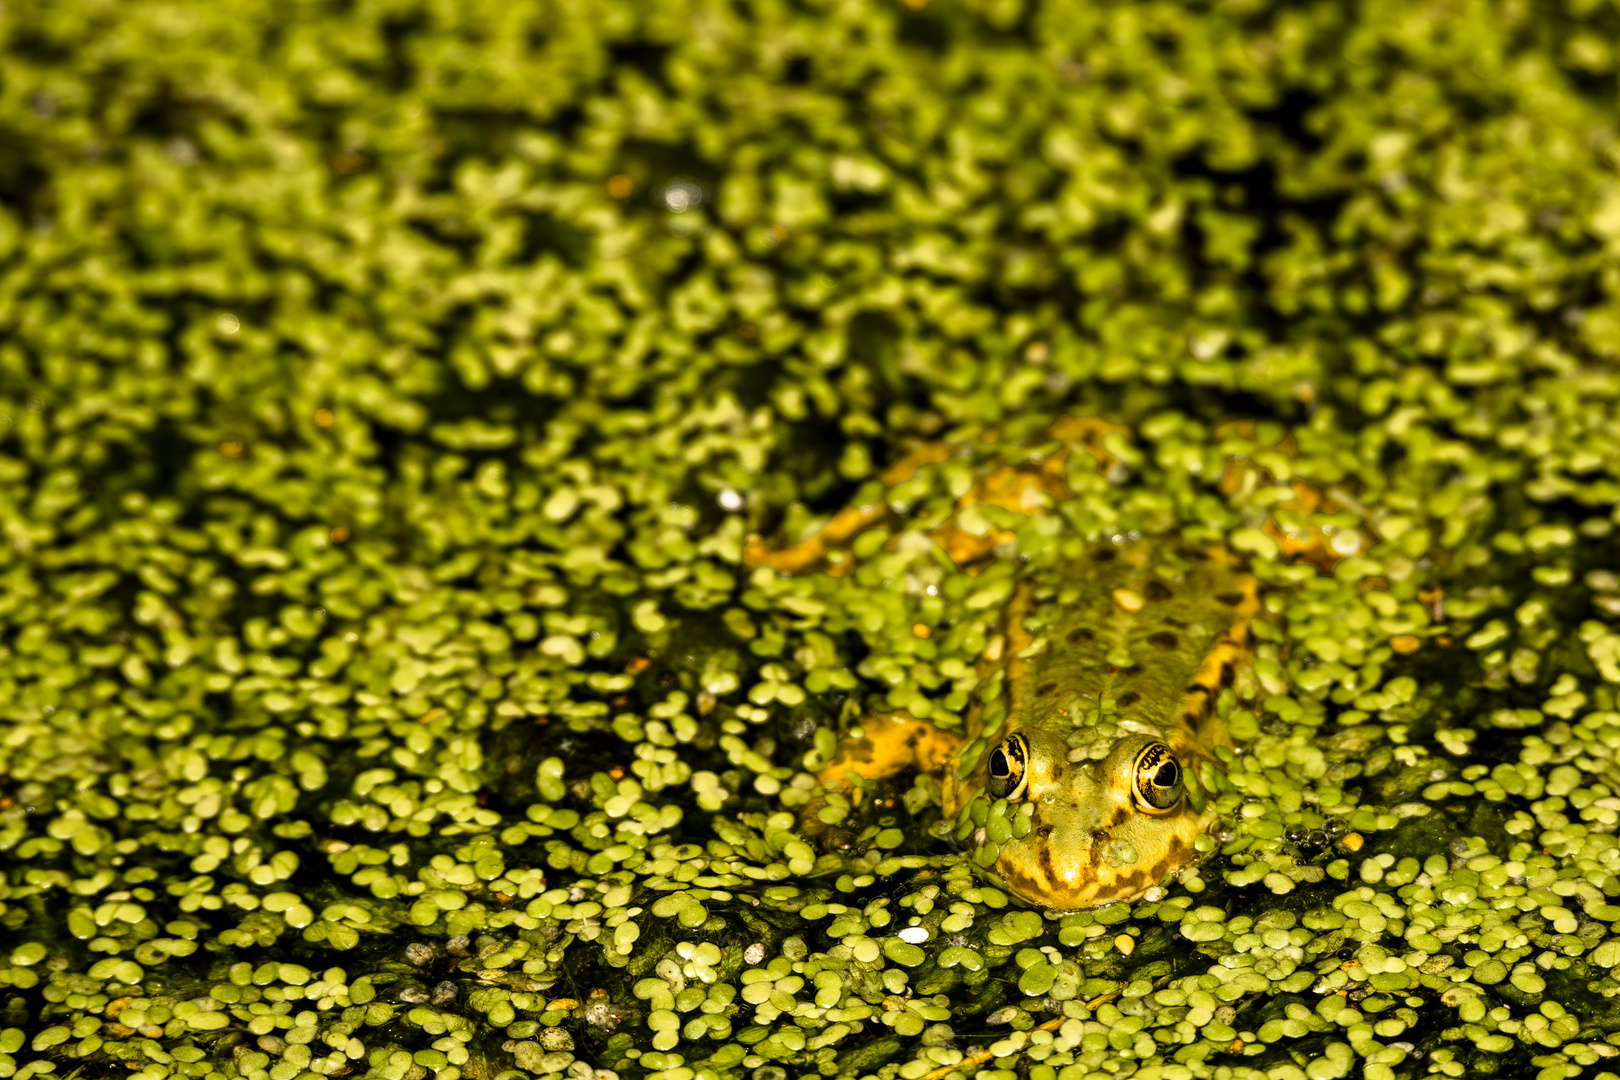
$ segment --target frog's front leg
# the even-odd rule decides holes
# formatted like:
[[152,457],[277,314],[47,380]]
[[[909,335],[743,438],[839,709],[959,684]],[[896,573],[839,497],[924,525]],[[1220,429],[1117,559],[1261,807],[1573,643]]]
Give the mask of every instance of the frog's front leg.
[[[845,734],[838,743],[833,758],[816,773],[825,791],[842,795],[850,803],[858,805],[868,783],[884,780],[912,770],[937,775],[944,773],[964,739],[902,711],[874,716]],[[801,832],[827,849],[848,846],[853,840],[853,834],[835,827],[841,814],[835,810],[839,799],[816,798],[803,808],[800,815]]]
[[939,729],[933,724],[901,711],[872,717],[841,737],[832,760],[818,772],[818,779],[825,785],[851,785],[851,776],[860,780],[881,780],[911,769],[929,773],[939,772],[964,741],[962,736]]

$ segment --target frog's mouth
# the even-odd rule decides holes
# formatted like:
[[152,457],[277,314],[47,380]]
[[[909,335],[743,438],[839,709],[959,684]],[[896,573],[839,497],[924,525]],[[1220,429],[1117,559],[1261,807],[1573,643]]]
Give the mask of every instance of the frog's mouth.
[[[1112,834],[1109,830],[1056,830],[1043,839],[1038,834],[1003,844],[994,868],[1014,897],[1028,904],[1064,910],[1078,910],[1137,898],[1162,881],[1167,875],[1191,862],[1196,852],[1191,838],[1176,832],[1160,840],[1155,851],[1143,852],[1141,844]],[[1063,832],[1079,833],[1064,837]]]

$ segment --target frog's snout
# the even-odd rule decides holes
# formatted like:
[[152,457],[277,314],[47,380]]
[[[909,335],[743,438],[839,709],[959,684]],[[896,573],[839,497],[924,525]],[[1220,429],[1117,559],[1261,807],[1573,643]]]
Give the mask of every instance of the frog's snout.
[[1088,829],[1052,829],[1044,834],[1038,831],[1023,840],[1003,845],[996,868],[1016,897],[1028,903],[1063,909],[1077,909],[1105,902],[1097,897],[1106,887],[1107,868],[1102,864],[1107,837],[1094,838]]
[[1038,806],[1028,835],[1001,845],[996,869],[1012,893],[1024,902],[1064,910],[1082,909],[1137,897],[1193,858],[1192,836],[1201,822],[1182,814],[1141,815],[1117,799],[1109,799],[1099,790],[1082,786],[1051,793]]

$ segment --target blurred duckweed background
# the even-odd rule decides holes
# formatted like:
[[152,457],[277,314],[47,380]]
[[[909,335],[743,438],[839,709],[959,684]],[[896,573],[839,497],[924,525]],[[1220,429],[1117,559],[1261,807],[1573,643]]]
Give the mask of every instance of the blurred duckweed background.
[[[9,0],[0,15],[0,1076],[632,1080],[1229,1078],[1615,1076],[1620,1070],[1620,712],[1620,141],[1614,0],[1031,2],[1027,0]],[[958,724],[978,688],[974,667],[1023,560],[1132,531],[1239,549],[1266,583],[1253,701],[1229,713],[1241,749],[1218,850],[1182,880],[1138,903],[1061,916],[1012,905],[940,837],[937,784],[909,776],[844,817],[841,846],[820,844],[797,824],[838,730],[886,708]],[[1019,537],[976,577],[951,566],[923,531],[985,462],[1051,454],[1040,433],[1063,415],[1113,420],[1112,468],[1072,455],[1068,498],[1042,519],[995,518]],[[748,537],[792,543],[843,505],[889,503],[891,520],[856,544],[854,574],[784,577],[744,565]],[[1265,523],[1332,528],[1352,554],[1328,572],[1280,557]],[[878,470],[919,441],[967,442],[973,450],[885,488]],[[1332,511],[1289,508],[1296,480],[1330,496]]]

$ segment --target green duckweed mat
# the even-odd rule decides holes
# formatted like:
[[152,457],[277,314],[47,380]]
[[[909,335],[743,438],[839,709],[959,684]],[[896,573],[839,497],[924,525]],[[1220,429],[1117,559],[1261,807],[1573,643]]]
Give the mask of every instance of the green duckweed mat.
[[[831,1075],[1002,1080],[1615,1075],[1620,1068],[1620,711],[1620,129],[1614,0],[1035,4],[1013,0],[214,0],[9,0],[0,23],[0,1077],[775,1080]],[[908,776],[820,841],[797,824],[837,731],[897,707],[954,724],[978,691],[974,663],[1023,564],[1131,532],[1240,549],[1266,583],[1253,701],[1225,702],[1241,746],[1217,852],[1150,899],[1067,916],[1020,909],[940,836],[937,784]],[[985,461],[1051,454],[1038,434],[1061,415],[1123,423],[1109,471],[1073,454],[1066,498],[973,577],[950,565],[923,532]],[[743,565],[748,537],[791,543],[843,505],[889,502],[892,525],[857,542],[855,574],[784,577]],[[1266,520],[1367,540],[1330,573],[1278,557]],[[974,447],[886,489],[876,471],[928,439]],[[1331,495],[1333,513],[1280,508],[1297,478]],[[1231,493],[1218,480],[1238,455],[1266,468]]]

